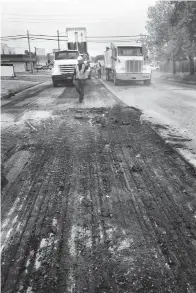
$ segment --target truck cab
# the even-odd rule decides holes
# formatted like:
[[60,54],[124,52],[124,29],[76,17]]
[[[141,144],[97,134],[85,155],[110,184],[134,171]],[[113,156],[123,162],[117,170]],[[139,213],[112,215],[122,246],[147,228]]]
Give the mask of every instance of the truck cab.
[[137,42],[133,44],[127,43],[121,43],[117,44],[111,43],[111,48],[107,48],[107,50],[104,55],[105,59],[106,80],[114,79],[114,85],[118,85],[119,80],[129,80],[144,81],[145,84],[150,84],[151,80],[151,70],[148,69],[148,67],[145,67],[144,60],[143,49],[141,44]]
[[78,63],[77,59],[79,55],[79,54],[78,50],[63,50],[55,52],[54,61],[54,65],[52,71],[52,76],[53,86],[55,87],[60,83],[62,83],[66,81],[73,82],[74,74],[74,69],[77,63]]

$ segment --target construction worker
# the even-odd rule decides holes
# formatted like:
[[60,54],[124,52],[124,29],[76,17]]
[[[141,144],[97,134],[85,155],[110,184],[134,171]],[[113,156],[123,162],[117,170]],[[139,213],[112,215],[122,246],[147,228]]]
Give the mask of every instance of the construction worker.
[[84,98],[84,88],[86,81],[86,71],[88,68],[89,67],[85,65],[84,62],[83,58],[80,55],[77,60],[78,60],[78,63],[75,68],[74,75],[75,81],[75,85],[76,89],[79,94],[79,102],[83,102],[82,101]]
[[101,78],[101,73],[102,67],[100,62],[98,62],[97,66],[98,78]]

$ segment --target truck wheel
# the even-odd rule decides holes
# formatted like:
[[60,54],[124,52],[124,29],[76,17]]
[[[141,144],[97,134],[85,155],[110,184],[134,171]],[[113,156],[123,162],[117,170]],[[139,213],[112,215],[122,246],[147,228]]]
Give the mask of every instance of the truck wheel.
[[144,85],[150,85],[151,83],[151,79],[147,79],[149,80],[144,80]]
[[116,79],[116,74],[114,72],[114,85],[117,86],[119,85],[119,82],[117,78]]
[[53,81],[53,87],[57,87],[57,83]]

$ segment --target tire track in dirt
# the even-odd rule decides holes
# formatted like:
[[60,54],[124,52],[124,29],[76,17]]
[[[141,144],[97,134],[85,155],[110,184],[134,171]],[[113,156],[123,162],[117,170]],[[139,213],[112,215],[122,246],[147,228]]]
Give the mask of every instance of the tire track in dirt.
[[[40,208],[42,204],[43,196],[40,199],[39,195],[39,191],[43,185],[44,182],[36,183],[38,182],[34,181],[30,190],[29,189],[29,194],[28,199],[26,202],[26,206],[25,210],[26,214],[24,214],[25,218],[25,221],[23,225],[22,230],[15,234],[14,239],[14,246],[13,248],[10,244],[11,250],[10,257],[10,263],[7,259],[5,264],[8,268],[12,277],[8,273],[3,272],[3,273],[6,277],[5,278],[5,282],[8,277],[10,280],[14,279],[13,277],[17,272],[17,267],[22,268],[24,264],[22,259],[18,265],[17,262],[14,262],[14,266],[9,267],[9,266],[14,260],[19,259],[20,259],[20,255],[25,255],[25,254],[26,249],[24,248],[29,246],[29,238],[31,234],[33,231],[34,224],[34,220],[32,218],[36,219],[36,215],[39,215]],[[45,163],[46,158],[49,159],[50,157],[50,153],[48,153],[42,158],[41,162]],[[41,167],[39,164],[39,170],[38,174],[42,175],[41,174],[42,170],[41,171]],[[12,285],[10,281],[10,287],[13,288],[13,283]],[[48,167],[46,163],[46,171],[49,166]]]
[[[142,176],[145,182],[145,185],[147,179],[155,177],[155,174],[152,174],[151,172],[150,176],[145,178],[145,172],[143,172]],[[151,180],[148,185],[148,189],[150,185],[151,187],[151,189],[149,190],[152,194],[153,188],[152,190],[153,185],[153,181]],[[172,210],[172,212],[169,216],[170,219],[174,216],[175,212],[175,210]],[[157,192],[158,190],[154,188],[155,191],[153,200],[155,199],[156,201]],[[137,152],[135,152],[132,156],[132,157],[136,157],[136,156],[138,152],[138,148],[137,147]],[[168,202],[166,202],[166,206],[170,205],[171,207],[171,204]],[[144,170],[144,171],[148,170],[150,170],[150,166],[147,166],[149,167],[145,170],[145,167]],[[175,220],[178,221],[178,225],[179,223],[180,217]],[[138,182],[138,186],[142,186],[141,181],[139,184]],[[133,162],[131,162],[127,165],[133,165]],[[170,201],[172,197],[172,194],[170,194]],[[168,197],[168,194],[165,194],[166,198]],[[174,204],[173,199],[172,201],[172,205],[175,205]],[[133,140],[132,143],[135,147],[136,144],[133,143]],[[156,231],[156,227],[154,227],[155,232]],[[141,165],[142,169],[143,167],[145,166]],[[161,192],[159,192],[159,193],[161,197]],[[126,160],[128,157],[129,156],[126,156]],[[186,239],[188,237],[185,237],[185,238]],[[168,177],[167,175],[166,179]],[[147,207],[146,210],[148,210]],[[158,186],[157,182],[156,183]],[[126,161],[125,159],[124,161]],[[141,164],[141,162],[139,163]],[[185,235],[187,236],[189,235]],[[173,213],[174,211],[174,214]]]
[[[51,154],[51,150],[50,153],[46,155],[47,154],[43,154],[46,156],[43,158],[43,162],[48,160],[45,158],[48,158],[49,159]],[[29,209],[29,205],[25,206],[27,207],[25,211],[27,211],[27,214],[29,212],[28,209]],[[24,211],[24,217],[23,215],[24,219],[26,219],[27,216]],[[38,165],[40,164],[38,157],[35,161],[35,162],[38,161],[39,162]],[[56,138],[55,136],[54,139],[53,144],[55,142]],[[55,161],[53,164],[53,167],[55,167]],[[46,172],[48,168],[49,169],[51,168],[48,167],[46,167]],[[61,133],[59,133],[59,137],[61,137]],[[60,147],[59,143],[58,144]],[[51,167],[52,170],[52,165]],[[34,173],[33,171],[33,173],[32,176]]]
[[[37,125],[37,131],[28,133],[27,148],[31,155],[28,164],[24,166],[13,183],[3,189],[3,217],[5,221],[10,213],[7,225],[12,224],[13,229],[2,255],[2,292],[22,293],[31,292],[84,292],[100,293],[127,292],[166,292],[187,293],[196,291],[195,274],[195,265],[196,253],[193,212],[189,210],[187,204],[194,195],[194,175],[176,154],[165,155],[168,149],[146,124],[139,124],[140,113],[130,108],[122,107],[94,109],[88,108],[78,109],[79,105],[69,103],[69,98],[63,94],[54,105],[48,104],[45,109],[52,109],[54,117],[46,119]],[[107,92],[94,81],[99,96],[106,95],[103,99],[107,100]],[[21,149],[16,148],[9,153],[4,162]],[[91,91],[91,86],[89,86],[89,100]],[[73,94],[73,88],[69,93]]]

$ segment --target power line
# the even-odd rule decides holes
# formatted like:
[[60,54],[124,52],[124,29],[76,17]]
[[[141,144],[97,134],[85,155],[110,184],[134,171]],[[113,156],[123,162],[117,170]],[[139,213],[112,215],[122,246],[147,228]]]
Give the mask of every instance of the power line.
[[[117,36],[88,36],[85,38],[89,39],[93,39],[97,38],[95,39],[114,38],[125,38],[140,37],[148,36],[145,34],[140,34],[138,35],[131,35],[121,36],[123,35]],[[43,34],[37,35],[39,34],[30,34],[30,36],[37,37],[48,37],[52,38],[57,37],[56,35],[54,36]],[[18,35],[14,36],[7,36],[1,37],[1,39],[4,38],[15,38],[13,39],[17,38],[19,39],[22,38],[28,38],[24,35]],[[65,36],[58,36],[60,37],[67,37]]]
[[[136,34],[138,35],[125,36],[119,35],[121,36],[90,36],[86,38],[88,43],[101,44],[107,44],[112,41],[115,42],[131,42],[134,40],[131,38],[140,38],[146,36],[148,36],[144,34]],[[29,41],[40,42],[49,42],[47,41],[58,42],[59,45],[61,43],[59,42],[64,42],[68,41],[68,39],[65,35],[63,36],[58,35],[36,34],[30,34],[29,33],[28,38]],[[26,35],[16,35],[14,36],[7,36],[1,37],[1,40],[5,42],[20,42],[24,41],[27,37]],[[65,32],[62,33],[65,34]]]
[[[41,35],[31,34],[31,36],[40,36],[53,37],[58,37],[56,35],[54,36],[47,35],[43,34]],[[59,37],[63,37],[65,36],[61,36]]]
[[[49,16],[55,17],[53,16],[60,17],[58,16],[67,17],[69,16],[72,17],[72,15],[68,14],[54,14],[56,15],[52,14],[25,14],[27,13],[23,14],[19,13],[20,14],[16,13],[15,14],[11,13],[2,13],[2,16],[31,16],[35,17],[33,16],[38,17],[36,16],[40,17],[39,16],[41,17],[44,16],[51,17]],[[74,12],[74,16],[77,17],[77,16],[81,16],[81,13],[78,13]],[[85,15],[89,16],[89,13],[82,13],[82,16]],[[95,16],[98,17],[98,16],[99,15]]]
[[136,37],[147,36],[145,35],[144,35],[140,34],[142,35],[138,35],[126,36],[98,36],[92,37],[94,36],[88,36],[88,38],[114,38],[118,37],[116,38],[130,37]]
[[[8,37],[17,37],[26,36],[24,35],[17,35],[13,36],[5,36]],[[1,38],[2,38],[2,37],[1,36]]]
[[[126,40],[128,39],[124,40],[99,40],[101,41],[97,40],[88,40],[88,43],[103,44],[107,44],[111,42],[116,42],[120,43],[129,42],[133,42],[133,40],[131,39]],[[41,38],[43,39],[35,38],[30,38],[31,41],[42,42],[49,42],[47,41],[57,42],[58,40],[56,39],[51,39]],[[7,42],[19,42],[19,40],[7,40],[9,41],[4,41]],[[67,40],[59,40],[60,43],[61,42],[67,42]]]
[[18,40],[25,39],[28,37],[14,37],[10,38],[6,37],[1,37],[1,39],[6,40]]

